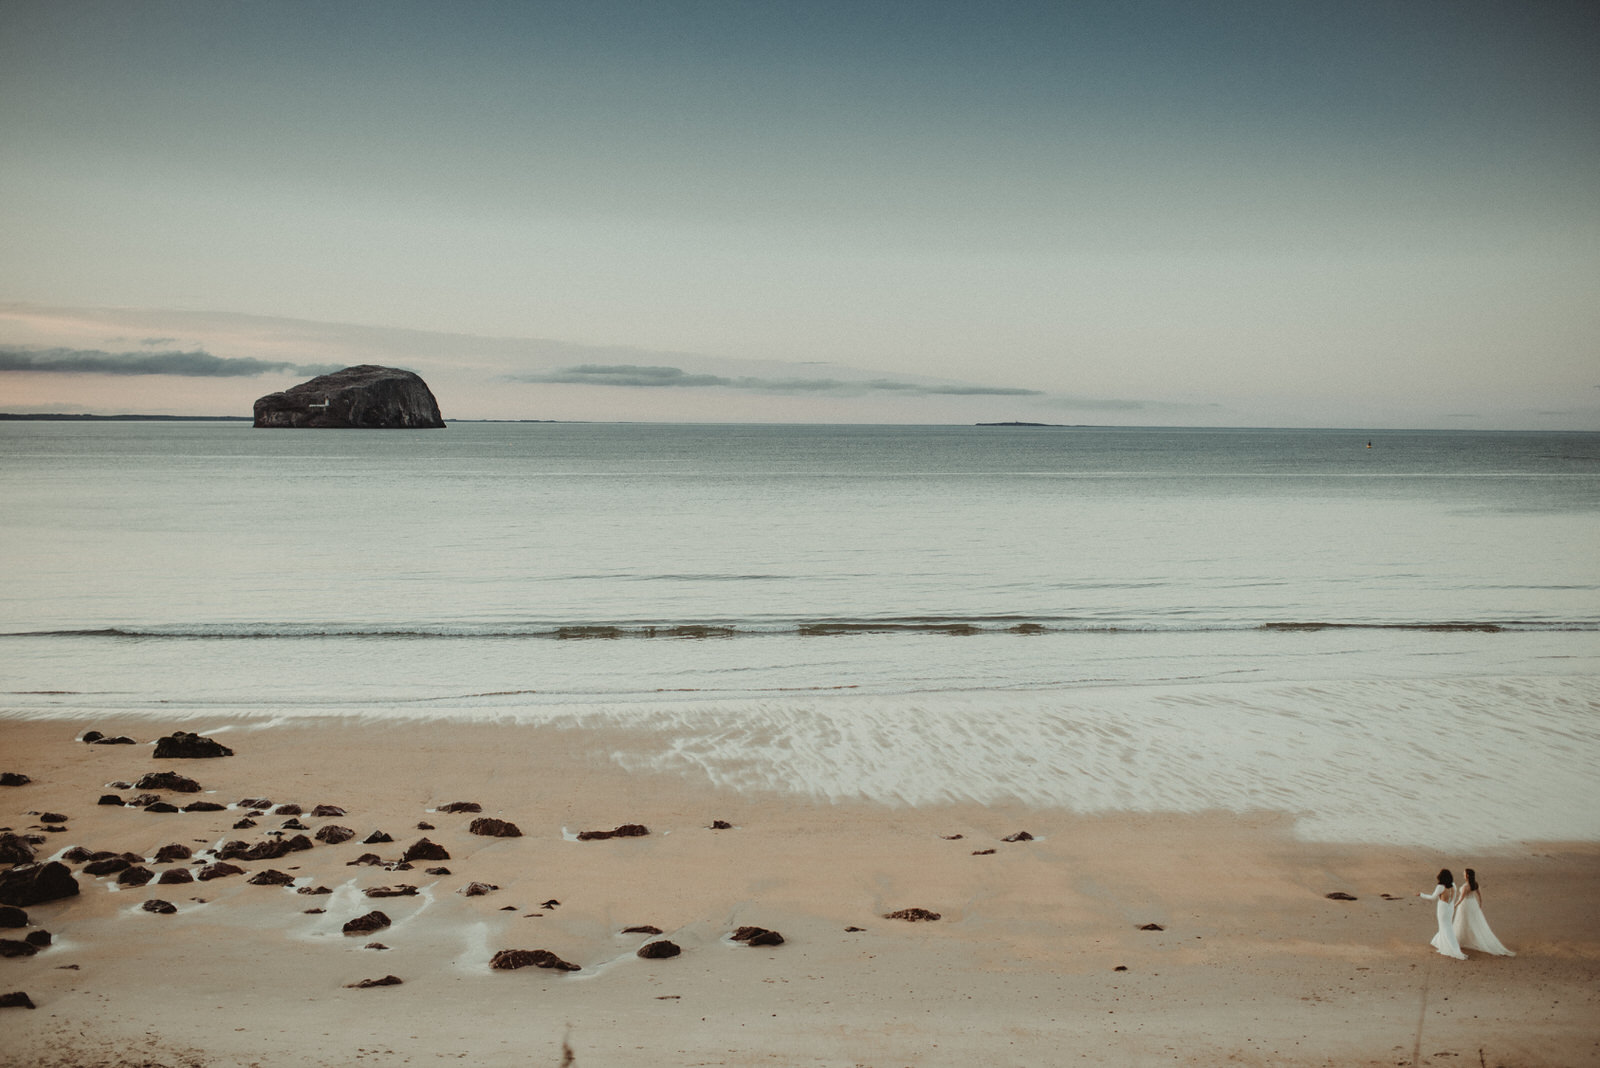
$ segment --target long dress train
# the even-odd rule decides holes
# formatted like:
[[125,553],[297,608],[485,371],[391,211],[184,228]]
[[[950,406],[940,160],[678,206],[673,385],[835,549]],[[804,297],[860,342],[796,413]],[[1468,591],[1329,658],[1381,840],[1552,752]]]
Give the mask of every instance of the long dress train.
[[1439,953],[1456,959],[1467,960],[1461,949],[1456,937],[1453,925],[1453,916],[1454,910],[1450,897],[1453,891],[1440,883],[1430,894],[1418,894],[1424,899],[1436,901],[1436,915],[1438,930],[1430,943]]
[[1500,956],[1515,956],[1514,952],[1506,948],[1498,939],[1490,928],[1482,911],[1478,892],[1468,890],[1455,907],[1452,928],[1458,944],[1461,948],[1472,949]]

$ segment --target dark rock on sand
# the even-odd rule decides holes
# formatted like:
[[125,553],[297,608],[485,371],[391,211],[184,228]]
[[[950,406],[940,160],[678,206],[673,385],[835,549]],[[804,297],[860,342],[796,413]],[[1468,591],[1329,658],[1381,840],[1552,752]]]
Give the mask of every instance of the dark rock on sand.
[[104,733],[97,730],[91,729],[83,734],[80,739],[83,743],[94,743],[105,737]]
[[778,932],[754,926],[741,926],[729,936],[733,941],[742,942],[750,946],[775,946],[784,944],[784,939]]
[[192,733],[179,731],[161,738],[157,741],[153,755],[156,758],[178,758],[191,759],[224,757],[233,755],[233,750],[211,739]]
[[176,813],[180,811],[177,806],[167,802],[161,801],[157,801],[143,807],[146,812],[157,813]]
[[1034,836],[1025,831],[1019,831],[1002,839],[1003,842],[1011,843],[1031,841],[1034,840]]
[[31,945],[41,948],[47,947],[51,945],[53,941],[53,935],[48,931],[42,929],[29,932],[24,938],[24,941]]
[[31,844],[24,837],[11,833],[0,834],[0,863],[9,864],[27,864],[32,862],[36,859],[35,852]]
[[101,806],[122,806],[124,803],[120,796],[113,794],[106,794],[101,796],[96,803]]
[[183,868],[165,870],[157,880],[158,884],[165,884],[169,885],[190,883],[194,882],[194,875],[189,869]]
[[247,817],[239,820],[232,825],[232,829],[249,829],[257,826],[256,821]]
[[392,887],[387,886],[366,888],[363,892],[365,896],[372,898],[383,898],[409,896],[416,896],[419,890],[416,886],[408,884],[402,884]]
[[475,835],[504,838],[522,837],[522,832],[515,824],[507,821],[491,818],[481,818],[473,820],[469,827],[469,832]]
[[415,829],[426,831],[436,829],[434,825],[426,821],[419,821]]
[[0,773],[0,786],[21,786],[26,785],[32,781],[29,776],[19,773],[10,772]]
[[425,874],[437,876],[447,876],[453,874],[449,868],[440,866],[442,867],[434,867],[425,869]]
[[303,810],[300,805],[293,803],[286,803],[276,806],[272,811],[272,815],[287,816],[298,816],[303,814]]
[[103,859],[95,860],[85,865],[83,869],[84,874],[94,876],[101,876],[112,875],[128,869],[132,866],[132,861],[119,855]]
[[165,864],[181,860],[186,860],[192,857],[192,850],[187,846],[180,843],[171,843],[160,848],[154,858],[154,863]]
[[171,903],[161,899],[148,899],[141,907],[144,911],[166,915],[175,913],[178,909]]
[[287,830],[295,830],[300,831],[309,830],[308,826],[302,823],[296,818],[290,818],[281,825],[282,829]]
[[648,959],[664,959],[678,956],[682,952],[680,947],[671,941],[663,940],[645,944],[637,950],[636,955],[641,958]]
[[63,853],[61,859],[69,863],[80,864],[95,858],[95,854],[84,846],[79,845],[70,848]]
[[332,890],[325,886],[317,886],[315,887],[301,887],[296,890],[297,894],[309,896],[319,896],[332,894]]
[[499,889],[498,885],[474,881],[461,888],[457,892],[468,897],[485,895]]
[[257,873],[246,880],[249,885],[269,885],[282,886],[293,885],[296,876],[274,869],[268,869]]
[[1156,923],[1147,923],[1140,926],[1138,929],[1142,931],[1163,931],[1165,930],[1164,926]]
[[161,801],[160,795],[152,793],[145,793],[136,796],[127,802],[128,807],[136,807],[143,808]]
[[130,866],[118,874],[117,881],[119,885],[130,886],[144,886],[155,878],[155,874],[147,868],[140,866]]
[[404,981],[396,976],[391,974],[379,979],[366,979],[350,984],[346,984],[346,988],[359,989],[387,986],[401,985]]
[[338,844],[354,839],[356,832],[349,828],[337,825],[327,825],[318,829],[314,835],[315,840],[330,844]]
[[993,848],[983,849],[984,850],[973,851],[971,855],[976,856],[993,855],[997,853],[997,850]]
[[480,803],[464,801],[456,801],[439,806],[437,811],[443,813],[482,813],[482,807]]
[[26,912],[22,909],[11,906],[0,906],[0,929],[11,928],[20,928],[28,926],[29,921]]
[[445,427],[435,398],[424,381],[414,373],[395,368],[367,364],[348,367],[255,400],[253,407],[255,428],[325,428],[428,429]]
[[186,813],[223,811],[227,807],[218,803],[206,801],[195,801],[183,807],[182,811]]
[[715,819],[711,825],[711,829],[721,830],[726,829],[732,829],[732,824],[726,821],[719,819]]
[[921,908],[908,908],[887,914],[883,918],[902,920],[910,922],[931,921],[939,921],[942,914]]
[[380,911],[375,910],[364,915],[351,920],[344,924],[342,930],[345,935],[359,935],[368,934],[381,929],[389,927],[391,923],[390,919]]
[[244,874],[245,870],[233,864],[225,862],[218,862],[202,867],[196,875],[197,880],[208,881],[234,875]]
[[424,837],[409,847],[405,852],[402,859],[406,861],[440,861],[452,859],[446,849]]
[[582,970],[579,966],[563,960],[547,950],[533,950],[507,949],[496,953],[490,963],[491,968],[499,970],[511,970],[529,966],[562,971],[573,971]]
[[237,804],[239,808],[254,810],[259,814],[271,808],[273,804],[270,800],[254,798],[241,799]]
[[138,743],[133,738],[126,736],[107,737],[103,736],[95,740],[93,744],[104,745],[134,745]]
[[645,826],[636,824],[626,824],[609,831],[582,831],[576,837],[581,841],[601,840],[619,837],[637,837],[649,835],[649,831]]
[[311,814],[314,818],[333,818],[342,817],[347,814],[344,808],[334,805],[320,804],[315,806]]
[[371,833],[367,838],[363,840],[362,844],[379,844],[392,842],[393,838],[386,833],[379,830]]
[[1358,899],[1355,896],[1345,892],[1340,891],[1328,893],[1324,896],[1328,899],[1342,901],[1354,901]]
[[148,773],[134,783],[134,788],[142,790],[155,790],[185,793],[200,793],[201,787],[197,781],[175,772],[164,771]]
[[26,992],[20,991],[0,994],[0,1008],[15,1007],[32,1009],[36,1007]]
[[52,812],[44,812],[38,814],[39,822],[47,824],[59,824],[67,822],[70,817],[64,814]]
[[347,862],[347,866],[367,865],[372,866],[378,866],[383,864],[382,859],[376,854],[370,853],[366,853],[351,861]]
[[303,835],[297,835],[287,839],[269,839],[250,845],[240,841],[227,842],[218,853],[219,859],[257,861],[278,859],[291,853],[307,850],[313,848],[311,840]]
[[642,934],[650,936],[658,935],[662,933],[661,929],[652,925],[637,925],[623,928],[621,933],[626,934]]
[[24,941],[8,939],[0,939],[0,958],[14,958],[34,956],[38,951],[38,947]]

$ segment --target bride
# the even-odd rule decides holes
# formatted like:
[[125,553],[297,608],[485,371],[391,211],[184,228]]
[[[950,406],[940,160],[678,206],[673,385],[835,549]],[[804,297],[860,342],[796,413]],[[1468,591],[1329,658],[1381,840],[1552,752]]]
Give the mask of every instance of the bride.
[[1436,902],[1436,914],[1438,929],[1430,944],[1441,954],[1458,959],[1467,959],[1458,942],[1453,924],[1454,911],[1452,902],[1453,876],[1447,868],[1438,873],[1438,883],[1432,893],[1421,893],[1419,897]]
[[1472,949],[1496,955],[1509,956],[1516,955],[1499,941],[1487,923],[1482,910],[1479,890],[1473,869],[1467,868],[1465,872],[1465,884],[1457,895],[1452,926],[1457,943],[1460,947]]

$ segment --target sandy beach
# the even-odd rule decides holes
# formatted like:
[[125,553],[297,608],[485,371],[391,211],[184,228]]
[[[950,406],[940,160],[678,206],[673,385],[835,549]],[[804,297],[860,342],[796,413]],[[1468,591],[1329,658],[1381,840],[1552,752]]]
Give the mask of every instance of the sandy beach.
[[[0,932],[12,941],[45,929],[52,941],[34,955],[0,960],[2,991],[25,991],[36,1007],[0,1009],[0,1064],[21,1066],[580,1065],[1403,1065],[1600,1065],[1600,844],[1538,842],[1466,857],[1419,848],[1303,842],[1283,814],[1095,815],[1025,806],[887,806],[728,790],[680,774],[627,771],[628,730],[483,723],[294,721],[263,724],[131,719],[0,720],[0,769],[32,780],[0,791],[0,826],[42,838],[40,861],[83,850],[136,854],[157,879],[136,887],[70,863],[80,894],[27,907],[30,927]],[[1517,957],[1448,960],[1431,951],[1433,907],[1418,899],[1439,867],[1478,869],[1488,919]],[[159,883],[163,871],[207,866],[226,842],[267,842],[293,818],[313,847],[268,860],[234,860],[243,873],[197,882]],[[229,758],[155,760],[150,743],[174,730],[196,731],[234,748]],[[495,953],[543,949],[578,969],[491,969]],[[228,805],[220,811],[158,812],[96,801],[152,792],[180,808],[197,800]],[[200,793],[113,787],[161,770],[195,779]],[[369,934],[345,935],[344,924],[377,908],[392,924]],[[444,848],[449,859],[395,864],[422,837]],[[742,926],[779,932],[782,945],[748,946],[729,937]],[[480,817],[514,823],[519,838],[471,833]],[[580,841],[579,832],[644,825],[644,835]],[[675,957],[640,959],[638,948],[664,940],[681,948]],[[96,745],[77,740],[91,728],[138,744]],[[292,886],[249,883],[267,869],[293,877]],[[191,858],[154,863],[167,844],[188,846]],[[938,913],[937,921],[885,918],[906,908]],[[315,837],[330,825],[355,832],[338,844]],[[170,901],[173,913],[145,911],[149,899]],[[344,809],[341,816],[310,816],[318,804]],[[472,882],[497,888],[474,897],[460,892]],[[482,812],[439,811],[464,800]],[[394,975],[397,985],[356,987]],[[351,863],[372,852],[384,865]]]

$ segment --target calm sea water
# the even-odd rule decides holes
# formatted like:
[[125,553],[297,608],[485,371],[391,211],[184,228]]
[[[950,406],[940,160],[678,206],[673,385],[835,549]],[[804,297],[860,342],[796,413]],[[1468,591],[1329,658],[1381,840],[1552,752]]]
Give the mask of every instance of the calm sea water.
[[[905,802],[1013,798],[1080,809],[1271,809],[1301,814],[1303,834],[1476,844],[1540,837],[1600,837],[1600,434],[460,423],[440,432],[266,432],[241,423],[0,423],[0,543],[8,578],[0,589],[0,709],[7,715],[141,713],[242,729],[288,716],[471,717],[642,726],[644,742],[615,758],[629,766],[684,769],[722,783]],[[1440,796],[1482,801],[1440,816]]]

